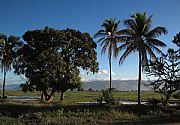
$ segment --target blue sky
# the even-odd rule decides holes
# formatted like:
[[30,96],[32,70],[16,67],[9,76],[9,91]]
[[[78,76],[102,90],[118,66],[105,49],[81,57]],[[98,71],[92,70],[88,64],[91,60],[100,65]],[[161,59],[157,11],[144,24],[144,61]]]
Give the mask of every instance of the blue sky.
[[[44,28],[46,26],[52,27],[58,29],[73,28],[81,31],[82,32],[88,32],[92,36],[102,27],[100,27],[103,21],[108,18],[116,18],[121,21],[119,29],[123,29],[124,27],[122,21],[125,19],[129,18],[131,14],[138,12],[142,12],[146,11],[149,17],[152,13],[153,17],[152,28],[156,26],[165,26],[168,30],[168,35],[162,36],[158,38],[164,41],[170,48],[175,47],[171,42],[174,35],[180,32],[180,7],[179,9],[180,1],[178,0],[120,0],[0,0],[0,32],[9,36],[10,35],[22,36],[27,30],[40,29]],[[112,69],[113,73],[113,79],[137,79],[138,65],[138,61],[137,54],[133,54],[127,58],[123,65],[119,66],[118,61],[113,60],[113,65]],[[91,74],[87,75],[85,71],[81,71],[82,80],[108,79],[109,66],[107,56],[101,56],[101,49],[98,45],[97,49],[100,72],[94,75]],[[19,78],[11,73],[8,74],[8,79],[13,80],[19,81]],[[165,52],[168,49],[161,49]],[[1,79],[3,78],[1,73]],[[145,79],[145,76],[142,77]]]

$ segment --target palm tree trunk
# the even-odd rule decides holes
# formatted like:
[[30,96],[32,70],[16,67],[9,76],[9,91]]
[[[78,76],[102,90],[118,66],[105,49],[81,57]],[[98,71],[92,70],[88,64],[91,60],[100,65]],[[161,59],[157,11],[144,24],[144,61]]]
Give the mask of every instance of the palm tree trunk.
[[109,89],[111,94],[112,86],[112,78],[111,71],[112,69],[111,64],[111,60],[112,56],[110,52],[109,58],[109,62],[110,70],[110,88]]
[[5,99],[5,87],[6,75],[6,65],[4,65],[4,74],[3,87],[3,97],[1,98]]
[[140,88],[141,90],[141,60],[142,62],[141,57],[141,52],[139,52],[139,70],[138,83],[138,105],[142,104],[141,103],[140,92],[141,92]]

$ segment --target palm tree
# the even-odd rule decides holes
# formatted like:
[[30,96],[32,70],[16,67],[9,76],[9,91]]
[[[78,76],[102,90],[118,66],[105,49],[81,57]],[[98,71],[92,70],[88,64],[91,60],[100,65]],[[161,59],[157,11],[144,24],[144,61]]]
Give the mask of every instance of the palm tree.
[[118,27],[120,23],[120,21],[116,21],[116,19],[115,18],[112,18],[105,20],[101,26],[103,29],[98,31],[94,36],[94,38],[99,38],[98,43],[101,42],[100,44],[102,47],[101,54],[105,54],[106,52],[107,51],[108,51],[108,55],[110,71],[110,85],[109,89],[111,93],[112,85],[112,77],[111,72],[112,68],[110,67],[112,66],[111,62],[112,58],[112,54],[115,56],[113,57],[117,57],[117,44],[119,40],[119,37],[117,33],[118,31]]
[[118,32],[124,40],[125,38],[126,40],[125,44],[124,42],[119,48],[118,46],[118,51],[125,49],[125,51],[120,58],[119,63],[121,65],[126,58],[126,57],[132,53],[138,51],[139,55],[139,66],[138,85],[138,102],[139,106],[141,104],[140,97],[141,76],[141,71],[142,71],[141,67],[143,67],[148,63],[148,59],[147,54],[154,60],[158,59],[157,58],[154,52],[156,52],[162,55],[164,55],[163,52],[157,47],[166,47],[166,44],[155,38],[163,34],[167,34],[167,29],[164,27],[157,27],[151,30],[150,28],[151,26],[152,20],[152,16],[151,16],[148,18],[147,19],[146,13],[137,13],[133,15],[132,14],[131,18],[124,21],[124,25],[128,28]]
[[19,39],[17,37],[11,36],[8,38],[5,36],[6,35],[0,34],[0,47],[1,63],[1,72],[5,73],[4,74],[3,87],[3,94],[2,98],[4,99],[6,98],[5,95],[5,87],[6,77],[6,73],[11,70],[12,60],[13,62],[13,57],[15,56],[13,52],[13,48],[15,45],[15,44]]

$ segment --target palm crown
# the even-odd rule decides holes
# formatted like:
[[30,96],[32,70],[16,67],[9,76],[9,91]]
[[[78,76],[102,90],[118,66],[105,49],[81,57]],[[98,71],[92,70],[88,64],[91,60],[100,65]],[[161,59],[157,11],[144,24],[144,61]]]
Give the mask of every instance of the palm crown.
[[148,63],[147,62],[147,54],[149,54],[152,58],[156,60],[157,59],[155,54],[154,51],[162,55],[164,55],[163,52],[157,47],[165,47],[166,45],[166,44],[155,38],[162,34],[166,34],[167,32],[166,28],[164,27],[157,27],[151,30],[150,29],[151,27],[152,17],[151,15],[148,19],[146,16],[146,13],[140,14],[142,13],[136,13],[136,14],[131,16],[131,19],[128,19],[124,21],[124,23],[127,28],[118,32],[121,36],[122,38],[126,39],[127,42],[126,42],[119,47],[118,49],[119,51],[123,49],[125,49],[125,51],[123,55],[121,57],[119,63],[121,64],[125,60],[127,56],[133,52],[138,51],[141,55],[142,60],[142,64]]
[[115,56],[117,53],[117,45],[119,38],[120,40],[118,33],[117,35],[118,31],[118,27],[120,23],[120,21],[117,21],[117,23],[115,18],[111,18],[106,20],[105,21],[102,25],[101,25],[103,29],[98,31],[94,36],[94,38],[99,38],[97,37],[101,38],[97,41],[98,43],[101,42],[100,44],[102,47],[102,49],[101,54],[105,54],[105,53],[108,49],[108,53],[109,59],[112,54],[112,50],[114,53],[114,57],[117,57]]

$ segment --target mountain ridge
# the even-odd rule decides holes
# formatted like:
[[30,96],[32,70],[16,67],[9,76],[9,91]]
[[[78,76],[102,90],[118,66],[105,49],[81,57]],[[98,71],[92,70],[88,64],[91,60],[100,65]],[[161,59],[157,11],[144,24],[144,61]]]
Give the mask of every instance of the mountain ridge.
[[[137,89],[137,80],[112,80],[112,88],[115,88],[116,90],[127,91],[136,91]],[[82,85],[83,90],[90,90],[88,89],[97,90],[104,90],[108,88],[109,88],[109,81],[103,80],[91,80],[93,81],[89,81],[83,82],[83,87]],[[6,90],[21,90],[20,85],[21,84],[10,84],[5,86]],[[143,80],[142,79],[141,90],[144,91],[148,91],[151,90],[147,87],[143,85],[149,82],[146,82],[148,81]],[[2,85],[0,85],[0,89],[2,90]]]

